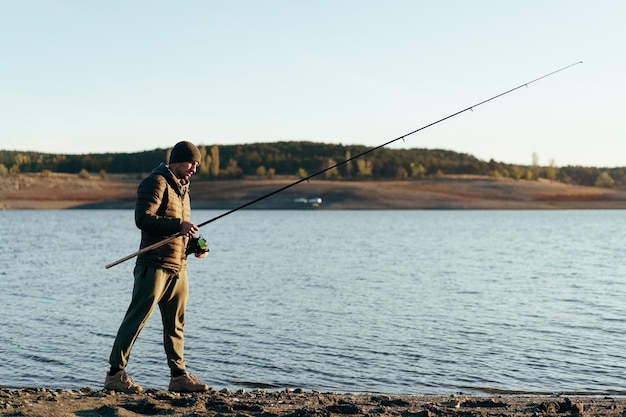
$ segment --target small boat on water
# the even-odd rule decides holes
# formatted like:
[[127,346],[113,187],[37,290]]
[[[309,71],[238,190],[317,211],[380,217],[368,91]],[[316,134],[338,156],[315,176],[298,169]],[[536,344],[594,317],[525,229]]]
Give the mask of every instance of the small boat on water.
[[318,197],[313,197],[315,198],[298,198],[294,199],[294,203],[298,204],[299,205],[303,205],[313,207],[319,207],[322,203],[322,198]]

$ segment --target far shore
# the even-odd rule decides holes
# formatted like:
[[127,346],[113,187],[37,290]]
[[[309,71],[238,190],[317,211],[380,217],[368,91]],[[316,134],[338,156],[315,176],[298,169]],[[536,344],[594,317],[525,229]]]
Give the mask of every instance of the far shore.
[[[192,179],[191,191],[192,208],[229,210],[260,199],[246,209],[319,209],[323,210],[360,209],[483,209],[626,209],[626,190],[610,189],[569,185],[545,180],[533,181],[471,176],[447,176],[420,180],[368,181],[311,179],[292,186],[298,179],[294,177],[211,181]],[[52,174],[45,175],[39,174],[20,174],[0,177],[0,210],[32,209],[37,210],[86,208],[93,209],[124,209],[133,207],[136,190],[142,175],[110,175],[103,178],[94,174],[89,178],[81,178],[75,174]],[[263,197],[283,188],[287,188],[267,198]],[[321,198],[321,205],[310,203]]]

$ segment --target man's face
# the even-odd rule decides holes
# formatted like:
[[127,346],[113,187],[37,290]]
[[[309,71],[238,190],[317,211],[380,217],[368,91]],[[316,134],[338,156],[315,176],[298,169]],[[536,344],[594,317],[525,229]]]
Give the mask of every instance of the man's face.
[[195,173],[197,168],[199,164],[198,162],[176,162],[170,164],[170,169],[175,176],[179,179],[183,179],[187,180]]

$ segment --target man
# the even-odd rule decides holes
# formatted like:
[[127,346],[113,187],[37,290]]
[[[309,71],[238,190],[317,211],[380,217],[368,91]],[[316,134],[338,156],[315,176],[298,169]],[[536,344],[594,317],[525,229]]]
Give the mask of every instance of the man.
[[208,390],[208,386],[185,370],[184,343],[185,310],[188,298],[188,280],[186,268],[188,247],[195,247],[194,253],[197,258],[205,258],[208,251],[190,245],[199,229],[190,219],[189,178],[195,173],[201,158],[199,150],[191,142],[183,141],[176,144],[171,151],[168,165],[162,163],[138,186],[135,210],[135,223],[141,231],[141,249],[176,234],[181,236],[162,246],[138,256],[134,270],[134,285],[131,303],[118,331],[109,360],[111,368],[106,377],[103,388],[128,393],[136,393],[144,391],[125,371],[131,349],[140,332],[158,304],[162,316],[164,345],[171,376],[168,390],[178,392],[199,392]]

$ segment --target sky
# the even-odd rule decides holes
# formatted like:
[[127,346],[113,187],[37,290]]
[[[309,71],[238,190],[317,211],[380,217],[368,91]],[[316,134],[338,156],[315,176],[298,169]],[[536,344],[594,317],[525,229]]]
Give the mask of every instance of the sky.
[[575,62],[583,62],[391,144],[390,148],[446,149],[504,163],[609,167],[626,167],[626,131],[623,114],[626,102],[626,2],[622,0],[508,0],[315,0],[135,0],[0,0],[0,149],[60,153],[136,152],[172,146],[183,139],[202,145],[289,141],[309,141],[374,147]]

